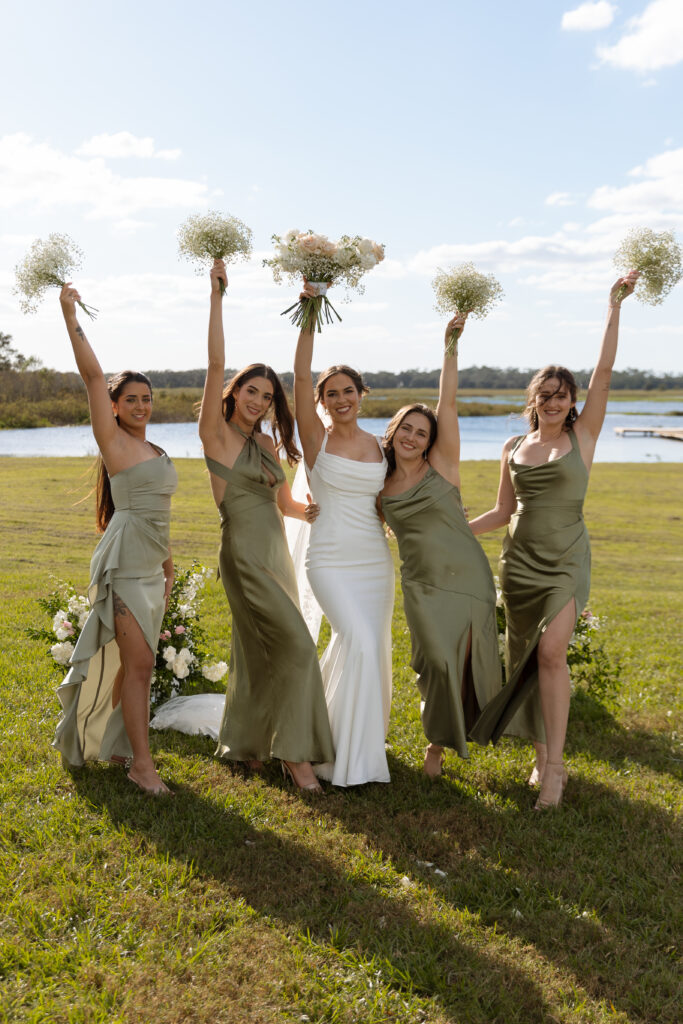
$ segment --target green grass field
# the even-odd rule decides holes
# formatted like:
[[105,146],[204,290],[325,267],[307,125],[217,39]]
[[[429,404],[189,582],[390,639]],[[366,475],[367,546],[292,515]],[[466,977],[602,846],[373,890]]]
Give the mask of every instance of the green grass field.
[[[60,677],[46,652],[23,631],[42,616],[35,599],[51,588],[50,573],[85,587],[95,537],[91,501],[75,504],[89,490],[89,459],[0,459],[0,587],[6,615],[0,664],[1,802],[0,1021],[146,1024],[269,1022],[455,1022],[459,1024],[561,1022],[674,1022],[680,1019],[680,975],[676,944],[681,934],[681,616],[683,481],[678,465],[596,465],[586,507],[595,563],[590,607],[602,617],[606,649],[620,664],[619,706],[609,711],[579,691],[572,704],[567,755],[570,779],[562,809],[539,817],[525,782],[532,760],[529,748],[515,741],[473,751],[469,763],[448,755],[445,778],[431,785],[421,774],[423,738],[399,590],[394,619],[394,699],[388,751],[392,782],[305,799],[283,784],[276,764],[261,778],[244,779],[213,759],[211,741],[164,732],[151,737],[157,763],[177,794],[173,800],[154,800],[135,792],[121,770],[101,764],[67,775],[50,745],[59,710],[54,691]],[[214,564],[219,530],[202,463],[181,459],[172,530],[176,561]],[[481,462],[463,467],[463,498],[473,516],[489,506],[496,492],[498,466]],[[221,585],[210,582],[202,619],[215,654],[228,657],[229,619]],[[494,565],[500,533],[483,541]]]

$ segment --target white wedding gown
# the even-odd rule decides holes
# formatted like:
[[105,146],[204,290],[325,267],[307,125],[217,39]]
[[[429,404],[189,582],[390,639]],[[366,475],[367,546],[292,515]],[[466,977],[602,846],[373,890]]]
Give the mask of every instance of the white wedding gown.
[[335,749],[335,764],[314,765],[316,775],[339,786],[390,781],[385,749],[391,701],[391,623],[395,588],[393,563],[376,507],[376,496],[383,487],[387,466],[385,458],[376,463],[359,462],[327,453],[327,432],[315,463],[308,473],[311,494],[320,507],[320,515],[312,526],[306,556],[306,570],[311,589],[331,626],[332,637],[320,663]]

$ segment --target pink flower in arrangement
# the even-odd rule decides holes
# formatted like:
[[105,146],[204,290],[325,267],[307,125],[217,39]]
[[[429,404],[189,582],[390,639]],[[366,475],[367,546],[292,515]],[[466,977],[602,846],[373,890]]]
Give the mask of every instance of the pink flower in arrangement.
[[186,632],[186,628],[182,625],[177,625],[174,629],[175,634],[178,635],[182,634]]
[[171,632],[168,630],[164,630],[160,635],[160,639],[165,640],[167,640],[171,638]]

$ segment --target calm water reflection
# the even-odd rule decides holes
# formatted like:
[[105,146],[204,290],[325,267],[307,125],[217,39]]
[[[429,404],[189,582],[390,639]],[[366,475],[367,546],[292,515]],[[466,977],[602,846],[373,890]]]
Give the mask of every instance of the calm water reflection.
[[[658,403],[611,403],[596,451],[596,462],[683,462],[683,442],[650,437],[618,437],[614,432],[614,427],[683,427],[683,417],[663,415]],[[95,456],[97,450],[89,425],[25,430],[0,430],[0,456],[48,457]],[[499,459],[502,445],[507,437],[525,432],[525,421],[517,416],[489,416],[485,417],[463,417],[460,422],[463,460]],[[148,439],[162,447],[174,458],[202,458],[196,423],[166,424],[152,424],[148,428]],[[362,428],[379,435],[383,433],[389,419],[373,418],[360,420]],[[648,410],[644,415],[628,415],[625,406],[658,406],[659,415]],[[683,412],[683,402],[669,404]]]

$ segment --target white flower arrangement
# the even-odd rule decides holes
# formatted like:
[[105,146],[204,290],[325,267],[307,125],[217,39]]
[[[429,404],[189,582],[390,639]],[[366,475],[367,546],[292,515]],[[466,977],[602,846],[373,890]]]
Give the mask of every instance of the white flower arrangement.
[[[16,282],[13,292],[20,296],[20,307],[25,314],[35,313],[47,290],[54,287],[62,287],[82,265],[83,253],[70,237],[62,234],[52,233],[45,240],[37,239],[32,245],[22,262],[15,267]],[[95,319],[98,311],[79,300],[78,305],[91,319]]]
[[[436,296],[435,310],[446,315],[458,314],[466,317],[471,315],[479,319],[484,318],[490,310],[504,295],[502,287],[493,275],[486,275],[476,270],[472,263],[464,263],[448,270],[437,269],[437,273],[432,283]],[[446,351],[447,355],[452,355],[461,329],[457,328],[452,331]]]
[[[638,228],[629,232],[615,253],[614,262],[616,267],[626,273],[630,270],[637,270],[640,274],[634,292],[635,296],[641,303],[653,305],[661,304],[664,298],[683,277],[683,253],[672,231],[657,233],[647,228]],[[621,302],[627,290],[623,285],[616,297],[616,302]]]
[[283,237],[273,234],[274,252],[270,259],[264,259],[263,264],[272,269],[274,280],[279,284],[285,276],[292,284],[302,279],[318,287],[318,294],[313,298],[302,299],[282,312],[282,316],[294,311],[290,321],[306,332],[314,323],[320,333],[323,323],[333,324],[333,313],[338,320],[342,319],[327,298],[327,288],[334,284],[342,283],[348,289],[363,293],[362,277],[384,259],[385,247],[365,237],[344,235],[335,243],[324,235],[290,229]]
[[[203,274],[206,268],[211,266],[216,258],[229,262],[248,259],[252,252],[252,231],[238,218],[210,210],[206,215],[192,215],[178,228],[178,252],[181,257],[197,264],[196,273]],[[225,286],[221,280],[221,293],[225,294]]]
[[[177,569],[167,611],[162,623],[151,690],[151,704],[154,705],[180,693],[198,692],[203,679],[217,683],[226,675],[229,666],[223,661],[210,663],[202,658],[203,631],[198,621],[202,590],[212,571],[195,563],[190,569]],[[90,605],[86,596],[77,594],[73,585],[60,583],[48,597],[39,599],[39,604],[51,617],[51,629],[28,629],[29,636],[48,642],[51,655],[56,664],[67,670],[79,637],[90,611]]]

